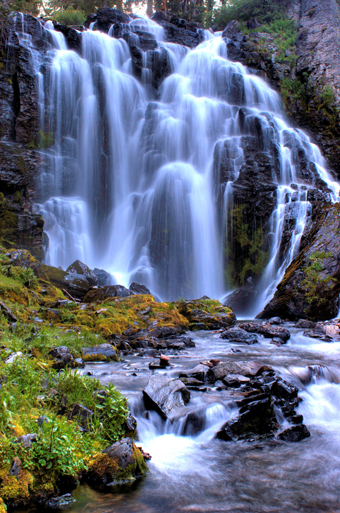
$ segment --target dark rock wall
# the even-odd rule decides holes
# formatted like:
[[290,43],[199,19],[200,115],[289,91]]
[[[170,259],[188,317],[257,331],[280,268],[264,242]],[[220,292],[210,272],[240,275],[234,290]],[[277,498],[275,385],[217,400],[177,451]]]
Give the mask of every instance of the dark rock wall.
[[[29,249],[33,255],[39,258],[43,256],[42,246],[43,222],[39,214],[34,213],[35,189],[35,181],[40,163],[40,156],[35,147],[39,131],[38,108],[38,93],[36,72],[32,65],[29,50],[20,42],[16,32],[10,31],[8,40],[0,50],[0,116],[1,120],[0,137],[0,238],[6,246],[13,246]],[[25,21],[26,29],[32,37],[37,48],[43,50],[47,43],[42,38],[42,28],[40,22],[31,16],[25,15]],[[15,21],[12,19],[8,22],[11,29],[14,28]]]

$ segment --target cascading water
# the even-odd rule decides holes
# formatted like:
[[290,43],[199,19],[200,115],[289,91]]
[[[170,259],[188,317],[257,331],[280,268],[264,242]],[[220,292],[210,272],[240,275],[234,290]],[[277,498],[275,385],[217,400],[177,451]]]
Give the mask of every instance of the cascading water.
[[[67,50],[64,38],[48,22],[42,30],[54,49],[45,63],[45,74],[41,82],[42,132],[49,135],[51,145],[43,150],[47,165],[42,168],[39,180],[40,206],[48,239],[45,259],[48,264],[65,268],[77,258],[90,265],[104,268],[113,274],[118,282],[127,285],[133,280],[143,283],[165,300],[203,296],[222,297],[225,292],[255,276],[260,291],[253,314],[258,313],[273,294],[287,266],[296,255],[310,211],[309,190],[320,186],[328,197],[336,198],[339,186],[329,177],[319,150],[302,131],[291,128],[284,119],[280,98],[264,81],[241,65],[228,60],[225,40],[211,35],[193,51],[164,41],[163,28],[150,20],[136,19],[124,28],[129,32],[129,42],[137,43],[141,33],[152,33],[157,42],[154,52],[167,55],[170,72],[158,92],[152,87],[151,63],[156,55],[149,51],[144,52],[140,80],[133,77],[133,63],[127,42],[102,33],[90,29],[82,33],[82,54]],[[25,33],[24,27],[15,27],[18,32]],[[39,74],[42,63],[37,62]]]

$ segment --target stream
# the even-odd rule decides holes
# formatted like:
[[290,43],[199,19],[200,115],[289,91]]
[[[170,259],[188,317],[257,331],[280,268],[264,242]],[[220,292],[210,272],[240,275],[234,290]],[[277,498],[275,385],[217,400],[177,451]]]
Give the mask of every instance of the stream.
[[[101,493],[81,484],[73,493],[77,501],[67,512],[171,513],[190,512],[264,512],[268,513],[319,512],[335,513],[340,511],[339,487],[340,483],[340,368],[339,364],[340,338],[328,343],[309,338],[292,325],[285,325],[291,331],[291,338],[286,345],[279,347],[270,344],[268,339],[259,337],[260,342],[251,346],[234,345],[219,338],[219,334],[210,332],[189,333],[197,346],[172,356],[170,370],[150,371],[148,365],[154,359],[149,357],[127,356],[122,362],[106,364],[87,364],[84,371],[100,379],[105,385],[112,381],[128,397],[131,410],[138,421],[139,442],[152,456],[147,475],[130,485],[117,487],[110,492]],[[296,413],[302,414],[311,437],[297,443],[287,443],[274,439],[263,442],[226,442],[214,439],[214,435],[220,426],[238,411],[232,404],[234,391],[221,391],[208,386],[206,391],[191,391],[190,403],[171,422],[162,420],[157,413],[150,411],[146,419],[141,394],[152,372],[165,372],[171,377],[175,377],[198,364],[212,358],[239,361],[259,360],[272,366],[287,380],[297,386],[302,400]],[[202,417],[202,430],[195,434],[182,435],[185,430],[185,418],[188,412],[195,412]],[[307,386],[301,382],[314,373]],[[30,513],[39,511],[33,508]]]

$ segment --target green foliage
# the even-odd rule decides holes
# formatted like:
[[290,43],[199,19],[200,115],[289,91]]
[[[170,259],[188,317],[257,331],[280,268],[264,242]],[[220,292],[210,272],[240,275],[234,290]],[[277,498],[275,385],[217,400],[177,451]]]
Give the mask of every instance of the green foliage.
[[304,270],[305,276],[301,283],[302,286],[305,292],[305,299],[308,304],[318,306],[324,304],[329,300],[325,297],[325,293],[332,284],[333,280],[331,277],[322,277],[320,274],[324,268],[323,263],[324,259],[332,256],[332,252],[316,251],[308,257],[307,264]]
[[327,108],[331,107],[331,106],[335,100],[335,96],[332,88],[330,85],[326,85],[320,94],[321,99],[323,100]]
[[47,148],[53,145],[54,143],[54,138],[52,133],[48,132],[44,132],[40,129],[35,139],[36,140],[31,140],[28,145],[28,148],[35,149],[35,148],[42,149]]
[[36,276],[32,268],[28,267],[24,267],[10,266],[8,273],[9,276],[18,281],[28,288],[33,289],[38,287],[38,281]]
[[103,399],[104,401],[102,405],[98,404],[96,406],[96,410],[100,415],[101,421],[106,437],[113,443],[123,436],[124,433],[123,424],[128,413],[126,400],[114,386],[112,383],[108,385],[106,392],[106,396],[102,396],[98,395],[98,397]]
[[53,16],[54,20],[63,25],[69,26],[72,25],[78,25],[82,26],[84,23],[86,19],[86,13],[82,10],[80,9],[76,10],[71,8],[67,8],[69,9],[59,11]]
[[231,20],[237,20],[241,22],[245,22],[255,17],[260,24],[270,24],[282,18],[285,12],[285,8],[278,3],[271,0],[234,0],[232,1],[228,0],[225,4],[213,11],[212,18],[212,23],[216,23],[220,27],[226,26]]
[[264,250],[265,235],[261,227],[255,229],[248,221],[246,209],[246,205],[236,205],[230,212],[228,219],[228,226],[226,229],[227,236],[224,241],[225,249],[225,266],[226,272],[225,274],[226,286],[231,287],[244,285],[248,277],[257,277],[261,275],[267,264],[269,256],[268,252]]
[[26,459],[26,465],[30,467],[33,465],[39,469],[44,469],[50,471],[56,471],[66,475],[74,475],[78,472],[86,468],[78,452],[80,448],[82,436],[66,419],[53,415],[47,422],[43,422],[40,434],[36,442],[32,443],[32,448],[30,452],[30,457],[28,461]]
[[[24,467],[34,472],[42,470],[57,474],[73,475],[86,468],[84,461],[86,457],[99,451],[124,435],[123,425],[128,411],[125,399],[112,383],[107,389],[97,380],[66,369],[59,373],[51,368],[46,361],[26,355],[17,356],[12,363],[5,364],[3,360],[12,349],[32,350],[27,341],[20,343],[21,336],[17,336],[7,331],[3,333],[2,343],[5,347],[0,354],[0,374],[1,378],[0,399],[0,467],[10,463],[16,455],[20,458]],[[77,419],[70,421],[68,417],[75,404],[81,404],[94,412],[93,422],[89,422],[88,431],[79,430]],[[29,449],[17,442],[17,437],[27,433],[37,433],[37,438]],[[45,418],[40,428],[37,423],[37,417]],[[104,389],[102,396],[97,392]]]

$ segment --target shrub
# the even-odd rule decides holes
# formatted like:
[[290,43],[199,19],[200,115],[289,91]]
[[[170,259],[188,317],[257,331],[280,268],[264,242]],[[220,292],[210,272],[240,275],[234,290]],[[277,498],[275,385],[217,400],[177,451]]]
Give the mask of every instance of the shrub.
[[66,9],[65,11],[61,11],[57,12],[54,16],[54,20],[59,23],[63,25],[69,26],[72,25],[78,25],[82,26],[84,23],[86,19],[86,14],[81,10]]

